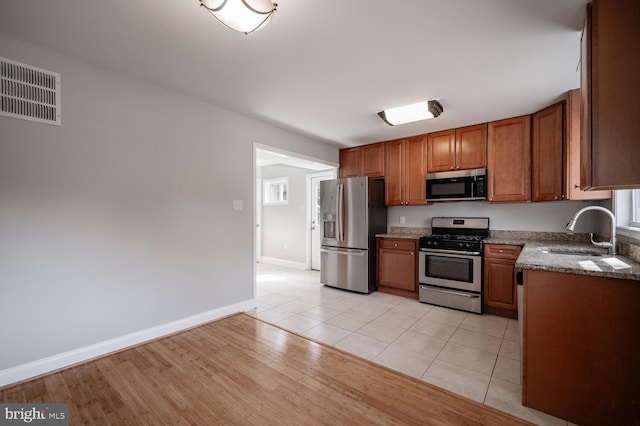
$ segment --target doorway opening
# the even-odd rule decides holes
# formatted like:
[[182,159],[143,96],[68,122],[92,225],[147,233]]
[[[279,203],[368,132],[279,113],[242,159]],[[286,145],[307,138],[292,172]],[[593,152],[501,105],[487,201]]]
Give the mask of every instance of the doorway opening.
[[[300,269],[319,269],[320,245],[319,212],[319,181],[337,178],[337,165],[313,158],[271,147],[254,143],[254,171],[255,175],[254,220],[254,259],[256,263],[268,263]],[[275,194],[278,202],[272,202]]]

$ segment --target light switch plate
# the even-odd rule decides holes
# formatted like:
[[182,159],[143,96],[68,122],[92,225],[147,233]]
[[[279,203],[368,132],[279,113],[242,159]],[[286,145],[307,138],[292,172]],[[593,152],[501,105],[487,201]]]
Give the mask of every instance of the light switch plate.
[[233,200],[233,210],[238,211],[244,210],[243,209],[243,201],[241,200]]
[[401,224],[405,224],[405,216],[400,216],[399,219],[399,223]]

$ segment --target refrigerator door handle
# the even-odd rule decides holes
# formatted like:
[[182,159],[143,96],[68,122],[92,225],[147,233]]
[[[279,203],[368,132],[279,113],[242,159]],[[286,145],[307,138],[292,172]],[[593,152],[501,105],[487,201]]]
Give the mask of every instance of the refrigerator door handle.
[[366,252],[364,251],[339,250],[327,249],[323,248],[319,251],[326,253],[330,253],[342,255],[355,256],[365,256]]
[[337,204],[336,208],[337,222],[337,241],[344,241],[344,184],[337,184],[337,195],[336,200]]

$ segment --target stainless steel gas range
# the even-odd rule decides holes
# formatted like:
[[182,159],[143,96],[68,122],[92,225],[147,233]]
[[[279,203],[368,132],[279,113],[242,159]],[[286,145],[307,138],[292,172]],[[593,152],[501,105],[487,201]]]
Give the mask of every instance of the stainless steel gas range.
[[421,302],[482,314],[482,240],[489,236],[489,218],[435,217],[432,220],[432,235],[420,238],[419,243],[419,298]]

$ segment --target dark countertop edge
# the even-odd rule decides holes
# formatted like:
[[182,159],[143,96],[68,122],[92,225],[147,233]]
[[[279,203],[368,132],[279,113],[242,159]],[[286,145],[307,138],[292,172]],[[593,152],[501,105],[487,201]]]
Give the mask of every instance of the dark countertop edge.
[[[528,243],[530,243],[534,240],[511,239],[505,239],[488,237],[483,240],[483,244],[509,245],[516,245],[521,247]],[[549,242],[554,243],[554,240]]]
[[593,276],[640,281],[640,264],[624,256],[619,255],[611,256],[631,265],[631,268],[595,271],[581,268],[576,265],[576,262],[589,260],[593,261],[602,258],[589,256],[544,255],[538,251],[538,247],[584,248],[595,251],[603,251],[588,243],[583,243],[562,241],[488,238],[483,241],[487,244],[510,245],[517,245],[523,247],[522,251],[515,264],[516,268],[521,269],[537,270]]
[[598,277],[619,279],[636,281],[640,281],[640,275],[636,274],[612,271],[598,271],[586,270],[578,268],[565,267],[544,265],[527,263],[520,262],[516,262],[516,268],[524,270],[534,270],[550,272],[555,272],[572,274]]
[[428,235],[426,234],[421,234],[401,233],[387,233],[383,234],[376,234],[375,237],[378,238],[400,239],[409,239],[416,240],[423,236]]

